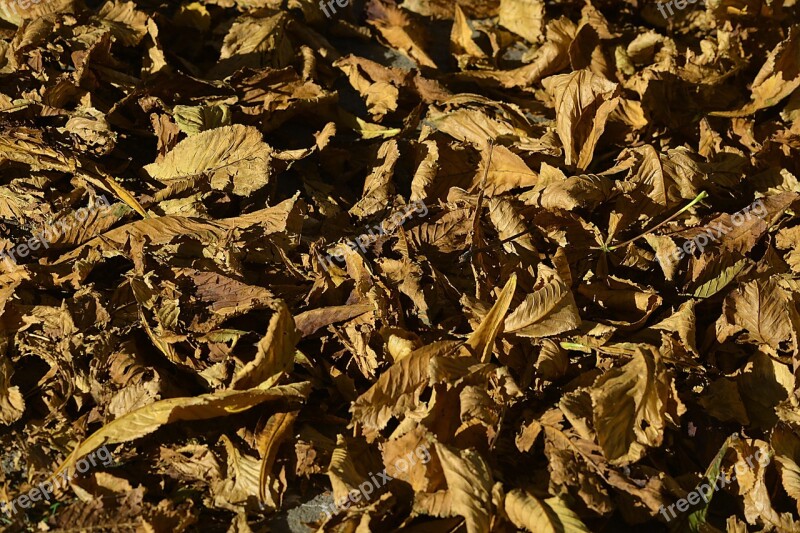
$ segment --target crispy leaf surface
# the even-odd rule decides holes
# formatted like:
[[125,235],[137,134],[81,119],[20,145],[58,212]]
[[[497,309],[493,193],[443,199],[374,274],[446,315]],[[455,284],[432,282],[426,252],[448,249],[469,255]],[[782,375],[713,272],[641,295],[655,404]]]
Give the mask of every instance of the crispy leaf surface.
[[[138,1],[9,0],[0,2],[0,432],[2,528],[11,531],[432,531],[502,532],[509,531],[800,531],[800,219],[800,4],[786,0],[633,1],[589,0],[236,0]],[[733,473],[737,479],[701,495],[699,489]]]

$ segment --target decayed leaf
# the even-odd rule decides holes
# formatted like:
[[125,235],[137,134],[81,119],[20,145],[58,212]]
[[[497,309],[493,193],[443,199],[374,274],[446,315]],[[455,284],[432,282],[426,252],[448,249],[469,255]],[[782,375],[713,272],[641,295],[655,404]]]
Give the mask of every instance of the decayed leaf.
[[266,388],[256,388],[239,391],[223,391],[187,398],[176,398],[158,401],[128,414],[107,424],[81,443],[55,472],[54,476],[59,474],[62,470],[71,468],[77,460],[101,446],[132,441],[155,431],[163,425],[181,420],[204,420],[237,413],[266,402],[284,399],[297,401],[305,399],[309,391],[309,382]]
[[527,229],[523,218],[520,214],[515,205],[506,200],[493,198],[490,202],[489,209],[490,220],[497,230],[500,240],[514,239],[503,246],[511,253],[517,253],[523,260],[534,266],[538,263],[538,253],[530,235],[526,234]]
[[428,385],[429,375],[429,365],[432,358],[437,355],[446,355],[457,352],[462,343],[449,341],[436,343],[419,348],[392,366],[380,376],[372,387],[354,402],[351,408],[354,417],[367,427],[382,429],[392,417],[396,417],[414,409],[419,405],[421,392]]
[[751,102],[737,110],[729,112],[719,112],[714,114],[724,116],[744,116],[749,115],[759,110],[775,105],[788,96],[800,86],[800,43],[800,36],[797,28],[793,26],[787,39],[778,44],[769,54],[766,61],[752,83],[751,88]]
[[700,400],[700,404],[706,408],[709,414],[723,421],[734,420],[743,425],[749,425],[750,421],[748,417],[748,413],[740,394],[736,382],[727,378],[721,378],[710,385]]
[[209,74],[214,77],[222,78],[235,72],[243,67],[259,67],[263,66],[284,67],[292,58],[291,44],[285,32],[285,27],[288,21],[285,13],[278,13],[272,16],[262,17],[252,17],[248,16],[240,17],[231,27],[224,39],[223,45],[220,51],[220,60],[211,70]]
[[775,459],[779,466],[783,488],[793,498],[797,500],[800,499],[800,439],[792,428],[781,426],[777,426],[771,442],[775,452]]
[[10,386],[10,379],[12,374],[12,370],[9,359],[3,358],[2,366],[0,366],[0,422],[6,425],[10,425],[21,418],[25,409],[25,402],[18,386]]
[[717,264],[717,269],[711,270],[709,274],[712,277],[706,281],[699,280],[699,284],[692,295],[699,298],[708,298],[716,294],[722,290],[735,279],[738,274],[744,270],[747,265],[747,261],[743,259],[727,267],[722,264]]
[[[536,174],[527,166],[522,158],[505,147],[501,146],[495,146],[493,152],[485,186],[487,195],[494,196],[507,192],[512,189],[526,187],[537,184]],[[477,183],[477,176],[475,186],[484,186],[482,177],[485,173],[480,170],[481,183]],[[485,168],[489,157],[481,161],[481,167]]]
[[545,338],[542,342],[542,347],[536,362],[536,370],[543,378],[548,380],[553,381],[563,376],[567,371],[569,363],[569,358],[565,350],[553,340]]
[[[692,531],[701,530],[706,524],[706,519],[710,502],[713,497],[713,492],[707,496],[708,501],[703,497],[704,503],[700,507],[684,518],[683,516],[676,526],[678,527],[689,527]],[[716,487],[722,468],[722,463],[728,451],[730,445],[733,439],[729,437],[722,445],[720,449],[706,470],[703,480],[707,485]]]
[[378,158],[384,162],[375,168],[365,181],[363,195],[360,201],[350,209],[350,213],[356,216],[361,217],[375,214],[386,206],[393,192],[392,175],[400,155],[397,142],[392,139],[383,143],[378,152]]
[[[610,198],[612,190],[611,183],[603,177],[594,175],[580,175],[567,178],[561,173],[544,163],[542,165],[543,172],[540,176],[541,180],[533,190],[523,193],[520,197],[526,204],[537,205],[549,209],[560,209],[571,210],[581,207],[590,207]],[[544,174],[544,169],[548,169],[548,175]]]
[[697,320],[694,300],[689,300],[680,306],[680,308],[673,314],[657,324],[653,325],[653,329],[676,333],[683,346],[693,354],[697,354],[698,350],[696,346],[696,336]]
[[755,280],[745,284],[728,296],[725,301],[724,314],[720,319],[728,334],[744,330],[747,339],[767,345],[776,351],[790,347],[797,350],[797,327],[800,322],[797,309],[788,303],[788,295],[772,280]]
[[459,61],[459,65],[463,68],[468,65],[484,63],[487,56],[477,43],[472,39],[473,30],[463,11],[457,3],[455,9],[455,17],[453,27],[451,33],[451,49]]
[[503,319],[507,312],[514,294],[516,286],[516,276],[512,275],[501,292],[495,304],[484,318],[479,327],[473,332],[466,344],[471,347],[479,357],[482,362],[488,362],[491,357],[495,339],[503,326]]
[[[258,438],[258,447],[262,457],[260,474],[259,479],[259,495],[262,501],[266,500],[272,468],[276,458],[280,444],[289,436],[297,417],[297,412],[290,413],[277,413],[270,418],[265,425]],[[274,506],[275,498],[270,495]]]
[[[784,0],[710,0],[700,3],[512,0],[189,0],[185,2],[10,0],[0,3],[0,325],[0,393],[4,526],[7,530],[254,530],[285,523],[339,531],[402,529],[418,531],[715,531],[779,531],[800,531],[799,433],[800,223],[800,97],[798,7]],[[48,498],[34,498],[59,462],[70,479]],[[738,479],[701,499],[692,490],[735,471]],[[756,451],[775,454],[770,464],[746,464]],[[65,443],[80,443],[65,463]]]
[[516,33],[532,43],[538,42],[543,36],[544,25],[545,5],[542,0],[500,0],[499,21],[501,25]]
[[230,125],[231,121],[229,107],[225,105],[214,105],[210,106],[175,106],[173,112],[173,116],[179,128],[185,133],[191,135],[216,128]]
[[[378,79],[373,81],[368,75],[375,72],[380,65],[374,64],[368,64],[364,65],[353,57],[348,57],[338,60],[335,65],[342,69],[348,76],[350,83],[365,99],[371,113],[379,117],[396,110],[398,105],[399,90],[395,86],[390,79]],[[363,67],[372,67],[365,73],[361,71]]]
[[214,129],[200,133],[182,141],[159,162],[143,167],[149,176],[167,185],[174,180],[181,180],[201,174],[209,175],[211,187],[220,190],[228,190],[236,194],[245,196],[265,186],[269,182],[272,150],[262,139],[260,132],[254,128],[240,125],[234,125]]
[[255,496],[258,492],[259,476],[259,461],[254,457],[243,452],[226,436],[222,439],[227,455],[227,466],[226,477],[215,484],[212,489],[215,497],[214,504],[222,508],[235,509],[239,506],[246,506],[253,510],[256,506],[253,502]]
[[274,379],[280,372],[289,371],[294,360],[295,346],[299,338],[294,321],[287,307],[283,302],[279,302],[275,313],[270,322],[266,335],[258,343],[255,359],[246,365],[235,375],[231,384],[232,388],[242,389],[258,387],[275,383]]
[[736,462],[730,469],[729,477],[735,475],[738,488],[738,493],[742,498],[744,505],[744,515],[747,521],[752,524],[758,520],[762,520],[779,530],[791,531],[800,528],[800,521],[795,521],[791,513],[787,512],[781,513],[773,507],[766,477],[767,466],[771,463],[772,455],[769,443],[755,439],[731,439],[728,446],[736,452]]
[[701,398],[700,403],[707,409],[709,414],[721,420],[735,420],[750,426],[765,428],[773,427],[777,423],[776,407],[791,394],[793,381],[792,374],[787,366],[774,360],[763,353],[756,353],[736,375],[722,378],[712,383],[707,393]]
[[373,306],[369,304],[351,304],[353,305],[338,306],[330,308],[323,308],[307,311],[294,317],[295,324],[298,331],[303,337],[311,335],[320,328],[334,323],[351,319],[369,312],[373,310]]
[[471,533],[477,533],[488,531],[493,513],[491,506],[491,494],[493,481],[488,467],[477,452],[465,449],[458,454],[437,443],[436,450],[444,472],[444,476],[447,481],[448,493],[451,499],[451,512],[464,517],[467,531]]
[[138,44],[147,33],[146,24],[148,18],[146,14],[135,9],[136,6],[134,2],[124,2],[118,1],[107,1],[99,11],[98,16],[102,21],[103,24],[108,26],[116,38],[120,40],[127,46],[134,46]]
[[57,0],[34,2],[32,0],[28,2],[20,1],[0,3],[0,18],[18,26],[22,24],[24,20],[35,20],[52,13],[75,13],[76,0]]
[[520,489],[515,489],[506,494],[505,508],[510,520],[519,528],[524,528],[533,533],[573,533],[590,531],[581,521],[575,513],[568,508],[560,498],[556,497],[540,500],[528,492]]
[[674,424],[685,409],[676,396],[673,382],[666,370],[658,352],[652,349],[647,351],[637,348],[630,361],[623,366],[608,371],[595,382],[590,392],[594,411],[593,424],[600,444],[606,457],[614,464],[628,464],[639,460],[649,447],[657,446],[661,444],[667,424]]
[[422,33],[419,28],[414,26],[408,15],[399,8],[391,4],[385,3],[381,0],[370,0],[368,7],[368,22],[375,27],[390,44],[416,61],[420,66],[431,67],[437,66],[425,51],[422,42]]
[[528,295],[523,303],[505,319],[505,332],[525,337],[541,337],[550,336],[577,328],[580,324],[580,317],[572,293],[560,279],[556,277],[548,282],[541,288],[535,292]]
[[347,499],[352,490],[356,490],[364,478],[358,471],[356,467],[354,458],[347,448],[347,444],[344,438],[339,436],[337,440],[337,445],[331,456],[331,461],[327,469],[333,489],[332,495],[335,502],[339,502]]
[[0,157],[27,165],[34,170],[58,170],[66,172],[76,171],[77,166],[77,160],[47,145],[37,136],[31,137],[30,132],[20,131],[13,131],[0,135]]
[[609,116],[619,103],[616,93],[617,84],[607,80],[587,70],[583,70],[574,73],[554,76],[543,80],[544,86],[554,99],[557,119],[556,130],[564,147],[566,164],[576,166],[581,169],[587,168],[593,157],[594,150],[604,130]]

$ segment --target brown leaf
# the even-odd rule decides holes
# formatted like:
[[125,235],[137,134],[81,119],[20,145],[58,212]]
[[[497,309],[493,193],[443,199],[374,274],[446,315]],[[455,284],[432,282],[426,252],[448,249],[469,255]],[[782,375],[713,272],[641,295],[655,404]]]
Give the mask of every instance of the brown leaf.
[[576,166],[580,169],[586,169],[593,158],[594,150],[605,128],[606,121],[620,101],[616,97],[617,85],[587,70],[583,70],[574,73],[554,76],[543,80],[543,84],[555,102],[556,119],[556,130],[564,147],[566,164]]
[[674,384],[669,376],[657,351],[637,349],[630,361],[620,368],[612,369],[598,378],[591,390],[591,395],[594,412],[594,428],[605,455],[613,464],[627,464],[638,461],[645,453],[647,447],[659,446],[664,436],[664,431],[668,424],[675,424],[685,408],[675,394]]

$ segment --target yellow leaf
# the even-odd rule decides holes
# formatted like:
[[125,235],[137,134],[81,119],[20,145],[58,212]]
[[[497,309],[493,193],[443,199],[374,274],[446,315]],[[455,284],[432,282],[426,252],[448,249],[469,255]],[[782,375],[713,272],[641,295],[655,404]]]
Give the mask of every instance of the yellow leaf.
[[399,416],[418,407],[420,395],[429,382],[429,363],[434,356],[446,356],[456,351],[463,344],[455,341],[442,341],[425,346],[414,351],[393,365],[381,375],[372,387],[353,402],[351,409],[354,418],[369,428],[383,429],[393,416]]
[[746,330],[746,339],[769,346],[778,351],[784,341],[797,348],[797,332],[794,325],[800,323],[800,317],[788,294],[771,279],[750,281],[726,297],[723,307],[723,321],[729,324],[738,331]]
[[236,124],[202,132],[183,140],[160,161],[144,167],[144,171],[151,177],[167,185],[174,180],[184,180],[188,177],[206,173],[210,178],[211,187],[218,190],[231,190],[234,194],[246,196],[268,184],[270,176],[270,162],[273,151],[262,139],[261,133],[255,127]]
[[493,483],[490,471],[483,458],[476,452],[472,450],[461,450],[458,455],[441,444],[436,444],[436,451],[442,466],[451,499],[451,513],[456,514],[465,518],[468,533],[483,533],[489,531],[492,516],[491,497]]
[[644,455],[646,448],[660,446],[668,419],[676,424],[678,416],[685,410],[677,396],[672,379],[667,373],[659,353],[651,348],[646,351],[637,347],[630,361],[621,368],[613,368],[598,378],[590,391],[594,413],[593,419],[598,441],[607,459],[614,464],[626,464],[637,461]]
[[781,481],[787,494],[796,500],[800,500],[800,439],[796,433],[787,425],[777,425],[773,431],[771,443],[775,451],[775,459],[780,466]]
[[479,326],[468,339],[467,345],[472,348],[480,360],[485,363],[490,360],[494,345],[495,339],[503,326],[503,320],[508,310],[515,291],[517,278],[516,274],[512,274],[491,310],[486,315]]
[[184,397],[161,400],[136,410],[103,426],[79,445],[53,475],[55,477],[64,470],[70,468],[75,461],[103,445],[127,442],[140,438],[155,431],[163,425],[186,420],[204,420],[241,412],[268,401],[284,399],[304,400],[310,391],[310,382],[302,382],[268,388],[255,388],[241,391],[225,390],[193,397]]
[[505,332],[525,337],[541,337],[554,335],[580,327],[581,321],[573,295],[567,286],[559,278],[554,278],[536,292],[529,294],[521,305],[509,315],[505,322]]
[[235,375],[231,384],[232,388],[241,389],[261,386],[274,383],[274,379],[279,373],[290,370],[294,359],[295,346],[300,337],[295,327],[294,320],[287,306],[282,300],[276,303],[276,312],[271,319],[266,335],[257,343],[257,352],[255,358],[250,362]]
[[230,125],[231,121],[230,112],[228,106],[224,105],[190,106],[177,105],[173,109],[173,117],[179,128],[190,136],[205,131],[224,126]]
[[[298,412],[292,412],[288,413],[277,413],[271,417],[263,429],[257,436],[257,444],[262,457],[259,480],[259,495],[262,502],[266,501],[267,491],[269,488],[269,480],[272,468],[276,458],[279,446],[286,438],[291,436],[291,431],[298,414]],[[273,503],[275,499],[273,496]]]
[[556,99],[556,130],[564,147],[566,165],[574,165],[584,170],[592,160],[595,147],[605,128],[605,124],[609,116],[619,103],[619,99],[615,97],[618,85],[585,69],[567,74],[552,76],[542,81],[546,90]]
[[507,494],[505,500],[505,510],[510,520],[519,528],[524,528],[533,533],[589,533],[589,529],[569,507],[558,497],[554,497],[544,500],[540,500],[526,491],[515,489]]
[[759,110],[774,106],[787,97],[800,86],[800,60],[800,35],[797,26],[791,26],[789,33],[789,37],[780,43],[773,49],[751,85],[751,101],[737,110],[729,111],[712,112],[711,115],[729,117],[743,117],[754,113]]
[[543,35],[545,15],[545,4],[543,0],[500,0],[499,21],[500,25],[521,36],[531,43],[536,43],[542,39]]
[[[9,426],[21,418],[25,410],[25,402],[22,394],[17,386],[11,386],[11,377],[13,373],[11,362],[8,358],[4,357],[0,365],[0,423]],[[4,350],[7,346],[7,340],[3,344]]]

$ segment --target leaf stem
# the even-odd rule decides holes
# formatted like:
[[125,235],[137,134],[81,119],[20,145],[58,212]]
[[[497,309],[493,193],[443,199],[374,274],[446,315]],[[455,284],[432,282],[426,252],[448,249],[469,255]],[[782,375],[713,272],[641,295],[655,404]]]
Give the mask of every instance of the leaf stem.
[[629,240],[619,244],[605,248],[608,251],[612,251],[616,249],[627,245],[651,233],[660,227],[668,223],[704,199],[708,197],[708,193],[705,191],[701,191],[692,201],[671,216],[652,228]]

